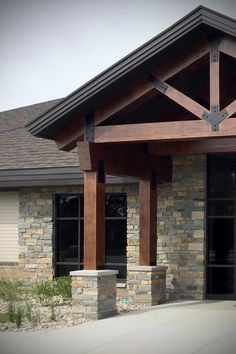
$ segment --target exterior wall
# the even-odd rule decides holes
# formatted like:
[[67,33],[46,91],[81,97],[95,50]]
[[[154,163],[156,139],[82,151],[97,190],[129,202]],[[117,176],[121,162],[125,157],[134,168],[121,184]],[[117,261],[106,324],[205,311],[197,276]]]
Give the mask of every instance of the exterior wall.
[[[205,156],[181,156],[173,158],[173,183],[160,185],[158,189],[158,231],[157,264],[167,266],[167,299],[202,299],[204,290],[204,238],[205,182]],[[57,193],[83,193],[82,187],[69,186],[65,187],[46,187],[21,189],[19,194],[20,198],[19,242],[20,249],[19,256],[19,263],[22,268],[29,271],[30,281],[43,281],[53,277],[53,196]],[[126,192],[128,208],[127,213],[127,259],[128,275],[131,267],[138,266],[139,240],[139,217],[138,184],[134,185],[108,186],[106,192]],[[121,294],[126,292],[123,288]]]
[[[19,264],[22,269],[28,272],[28,282],[43,281],[53,278],[53,202],[55,194],[66,193],[83,193],[83,186],[68,186],[66,187],[45,187],[25,188],[20,190],[19,195],[20,204],[19,211],[20,215],[19,224]],[[117,193],[122,192],[126,192],[127,194],[128,203],[134,199],[137,194],[137,186],[129,185],[125,185],[121,186],[117,185],[108,185],[105,192],[112,192]],[[128,207],[128,215],[131,215],[132,223],[137,220],[137,216],[130,212]],[[138,243],[137,225],[135,225],[136,240]],[[132,230],[131,235],[134,234]],[[132,258],[129,254],[128,257]]]
[[[205,156],[179,156],[173,158],[173,180],[171,184],[163,184],[158,187],[158,209],[157,207],[158,227],[157,264],[167,266],[167,271],[166,294],[167,300],[184,299],[203,299],[204,295],[204,245],[205,223]],[[134,266],[138,265],[139,243],[138,237],[139,233],[139,223],[138,188],[128,198],[128,235],[127,257],[128,268]]]
[[180,156],[173,159],[173,184],[160,185],[158,200],[158,264],[162,264],[168,267],[167,272],[167,299],[171,300],[176,299],[203,299],[204,295],[204,253],[205,219],[205,156]]

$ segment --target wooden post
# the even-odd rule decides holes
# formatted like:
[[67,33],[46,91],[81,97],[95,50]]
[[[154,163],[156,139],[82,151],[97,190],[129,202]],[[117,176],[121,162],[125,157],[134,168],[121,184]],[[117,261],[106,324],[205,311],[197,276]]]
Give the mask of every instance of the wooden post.
[[156,179],[154,175],[153,178],[149,180],[139,180],[139,192],[140,214],[140,226],[139,249],[139,265],[144,266],[152,266],[156,265],[157,249],[157,202]]
[[104,268],[105,260],[105,189],[104,166],[100,166],[99,171],[88,171],[84,172],[84,270],[95,270]]

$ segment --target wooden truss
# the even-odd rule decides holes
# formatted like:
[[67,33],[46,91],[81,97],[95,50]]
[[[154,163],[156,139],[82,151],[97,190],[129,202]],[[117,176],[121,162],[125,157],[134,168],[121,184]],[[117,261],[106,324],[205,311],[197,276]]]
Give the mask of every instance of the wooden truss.
[[[171,182],[172,166],[171,158],[166,155],[186,153],[191,154],[210,153],[236,151],[236,120],[231,118],[236,111],[236,99],[225,107],[220,106],[220,56],[222,52],[236,59],[236,40],[229,38],[217,38],[196,41],[192,48],[187,48],[179,55],[174,58],[169,58],[159,67],[148,72],[143,72],[135,83],[124,89],[122,93],[108,102],[103,103],[90,114],[78,117],[78,120],[55,137],[59,149],[70,150],[78,143],[80,167],[84,172],[84,269],[98,269],[103,267],[105,262],[105,207],[105,174],[137,177],[139,181],[140,225],[139,235],[140,239],[139,260],[139,265],[154,265],[156,261],[156,255],[157,239],[156,235],[157,215],[157,193],[156,186],[157,182]],[[153,117],[152,122],[110,125],[101,125],[107,118],[117,117],[124,112],[128,118],[128,112],[150,99],[160,94],[164,95],[190,112],[196,118],[191,120],[159,121]],[[209,54],[210,61],[210,107],[205,107],[169,84],[167,80],[196,63]],[[80,141],[83,136],[85,141]]]

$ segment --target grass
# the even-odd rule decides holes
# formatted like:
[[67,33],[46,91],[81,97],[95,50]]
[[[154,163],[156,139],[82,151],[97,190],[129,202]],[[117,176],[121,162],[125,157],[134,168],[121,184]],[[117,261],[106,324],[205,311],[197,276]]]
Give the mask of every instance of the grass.
[[4,323],[9,322],[9,318],[8,314],[0,314],[0,323]]

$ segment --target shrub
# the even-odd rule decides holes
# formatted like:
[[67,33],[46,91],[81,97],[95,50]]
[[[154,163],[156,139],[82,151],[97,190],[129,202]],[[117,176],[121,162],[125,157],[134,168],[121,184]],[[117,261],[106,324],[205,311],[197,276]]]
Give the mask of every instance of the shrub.
[[71,294],[71,278],[69,277],[61,277],[42,283],[36,285],[33,290],[34,295],[38,298],[42,305],[49,306],[51,310],[51,320],[55,321],[56,319],[55,310],[55,306],[57,306],[62,303],[68,303],[70,300],[72,295]]
[[62,277],[56,278],[43,283],[38,284],[34,287],[33,292],[38,298],[42,304],[46,305],[50,305],[51,301],[58,303],[59,303],[61,299],[64,303],[71,299],[71,281],[70,277],[63,276],[65,277]]

